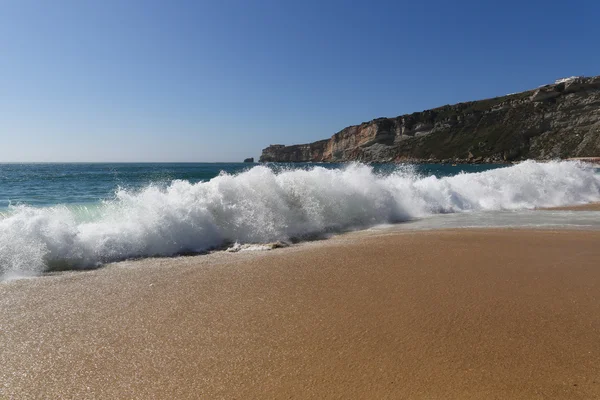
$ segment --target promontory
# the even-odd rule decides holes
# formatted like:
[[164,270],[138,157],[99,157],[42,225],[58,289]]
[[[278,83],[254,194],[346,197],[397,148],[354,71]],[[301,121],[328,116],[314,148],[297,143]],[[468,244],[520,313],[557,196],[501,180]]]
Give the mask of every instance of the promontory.
[[566,78],[532,90],[489,99],[455,104],[391,118],[379,118],[343,129],[330,138],[312,143],[295,145],[272,145],[264,149],[260,158],[260,162],[341,162],[350,161],[373,162],[471,162],[498,163],[532,159],[539,160],[592,157],[600,157],[600,76]]

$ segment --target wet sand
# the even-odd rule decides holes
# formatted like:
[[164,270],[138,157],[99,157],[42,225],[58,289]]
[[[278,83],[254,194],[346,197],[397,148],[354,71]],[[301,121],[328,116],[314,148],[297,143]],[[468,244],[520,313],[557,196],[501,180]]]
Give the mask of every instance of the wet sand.
[[578,211],[600,211],[600,202],[596,202],[598,203],[591,203],[579,205],[571,206],[558,207],[550,208],[552,210]]
[[68,273],[0,284],[0,398],[213,399],[293,398],[392,399],[581,399],[600,398],[600,231],[531,231],[518,229],[355,233],[269,252],[226,254],[123,262],[90,272]]

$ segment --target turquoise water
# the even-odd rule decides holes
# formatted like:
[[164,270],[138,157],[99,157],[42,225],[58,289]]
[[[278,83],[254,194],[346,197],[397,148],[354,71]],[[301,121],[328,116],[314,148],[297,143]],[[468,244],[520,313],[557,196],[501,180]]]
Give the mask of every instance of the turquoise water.
[[[5,209],[10,205],[49,206],[60,204],[87,204],[112,199],[118,188],[137,190],[150,185],[166,186],[174,180],[184,180],[193,183],[208,181],[222,173],[235,174],[251,168],[257,164],[231,163],[70,163],[63,164],[45,163],[33,164],[0,164],[0,210]],[[463,172],[470,173],[499,168],[499,165],[445,165],[425,164],[414,166],[416,172],[425,176],[434,175],[439,177],[450,176]],[[273,164],[267,165],[275,171],[286,169],[309,169],[317,165],[325,168],[336,169],[342,167],[342,164]],[[396,166],[386,164],[374,165],[375,171],[382,172],[393,170]]]
[[600,174],[588,165],[575,162],[556,162],[540,163],[529,161],[505,167],[494,165],[458,165],[264,164],[0,164],[0,277],[36,275],[48,270],[90,268],[109,262],[132,258],[199,253],[231,246],[235,248],[257,248],[276,241],[297,241],[347,231],[399,223],[413,229],[472,226],[506,226],[569,227],[573,229],[597,229],[600,225],[600,213],[540,212],[532,209],[600,201]]

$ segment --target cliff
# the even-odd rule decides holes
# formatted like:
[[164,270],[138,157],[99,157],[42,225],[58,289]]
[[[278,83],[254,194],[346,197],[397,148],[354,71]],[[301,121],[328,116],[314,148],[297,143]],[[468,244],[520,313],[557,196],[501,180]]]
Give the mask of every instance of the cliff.
[[507,162],[526,159],[545,159],[600,156],[600,76],[587,78],[577,77],[560,80],[555,83],[532,90],[491,99],[455,104],[393,118],[381,118],[345,128],[328,139],[308,144],[287,146],[281,145],[272,145],[264,149],[260,158],[260,162],[338,162],[351,161],[374,162]]

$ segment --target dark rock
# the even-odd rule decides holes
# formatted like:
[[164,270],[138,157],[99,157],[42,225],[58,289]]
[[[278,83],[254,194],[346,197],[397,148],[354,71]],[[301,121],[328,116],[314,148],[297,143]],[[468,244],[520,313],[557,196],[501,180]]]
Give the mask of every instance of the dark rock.
[[247,163],[254,163],[254,159],[255,158],[252,157],[244,159],[244,161],[242,162]]
[[553,88],[541,88],[537,90],[536,90],[532,96],[531,97],[531,101],[534,102],[539,102],[543,101],[560,96],[562,91],[558,91]]
[[287,146],[283,145],[272,145],[263,150],[259,162],[305,162],[321,160],[327,144],[329,140],[324,140],[308,144]]

